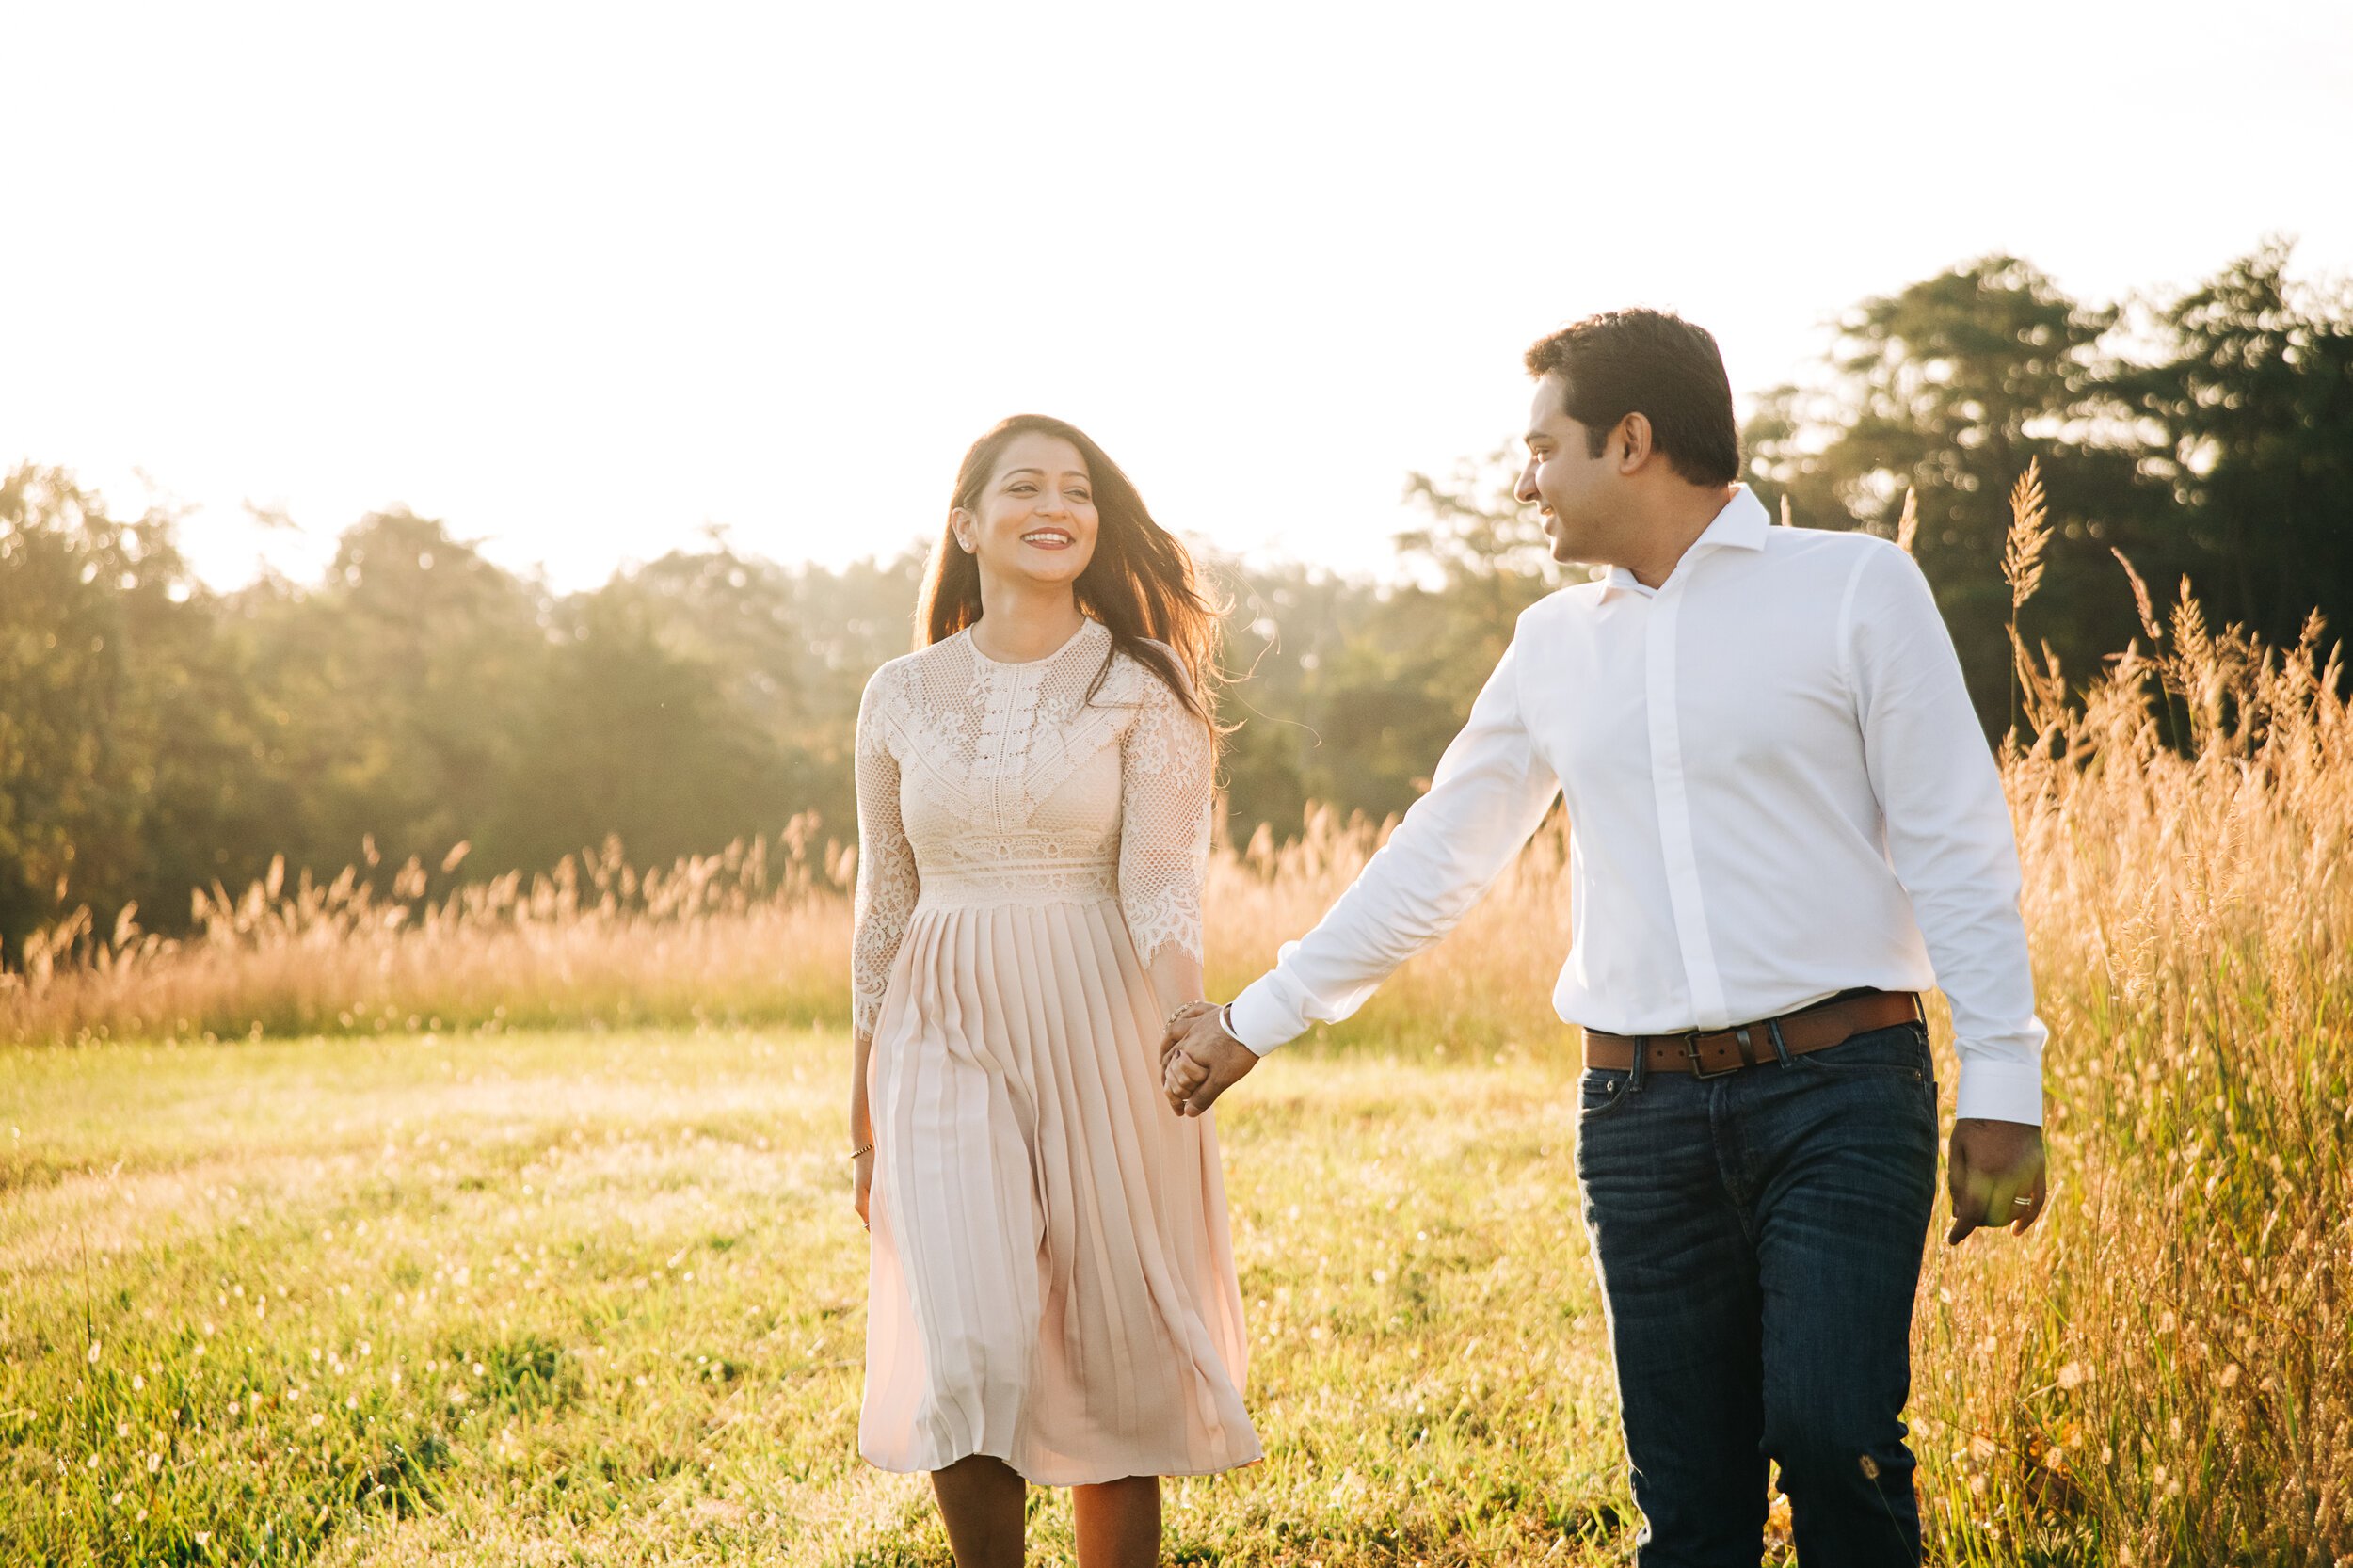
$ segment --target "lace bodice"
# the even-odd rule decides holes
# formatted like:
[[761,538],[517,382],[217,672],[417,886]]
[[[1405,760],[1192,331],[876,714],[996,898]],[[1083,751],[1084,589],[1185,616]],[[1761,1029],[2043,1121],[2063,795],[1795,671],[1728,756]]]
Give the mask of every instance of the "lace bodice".
[[1150,669],[1119,654],[1090,701],[1086,696],[1112,646],[1110,631],[1091,619],[1061,650],[1040,661],[1004,664],[979,653],[967,632],[883,665],[866,686],[856,727],[856,762],[860,834],[853,943],[854,1027],[872,1032],[903,936],[920,906],[1116,898],[1138,952],[1147,964],[1168,946],[1201,956],[1200,892],[1210,834],[1213,745],[1209,730]]

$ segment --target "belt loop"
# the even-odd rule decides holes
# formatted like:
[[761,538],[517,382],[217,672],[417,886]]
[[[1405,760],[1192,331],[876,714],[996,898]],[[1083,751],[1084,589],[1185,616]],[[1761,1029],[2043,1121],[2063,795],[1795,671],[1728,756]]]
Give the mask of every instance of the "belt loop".
[[1645,1084],[1650,1042],[1648,1036],[1635,1036],[1628,1087],[1629,1092],[1641,1092]]
[[1793,1064],[1780,1028],[1778,1018],[1767,1020],[1767,1025],[1779,1064],[1785,1068]]

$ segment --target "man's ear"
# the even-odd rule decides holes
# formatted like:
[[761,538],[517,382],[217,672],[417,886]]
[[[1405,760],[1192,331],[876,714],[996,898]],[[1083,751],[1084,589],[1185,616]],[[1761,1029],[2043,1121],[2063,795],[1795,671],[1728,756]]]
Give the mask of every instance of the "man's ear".
[[1621,473],[1629,475],[1639,471],[1645,463],[1654,450],[1652,430],[1646,415],[1637,411],[1625,416],[1611,435],[1608,450],[1614,455]]

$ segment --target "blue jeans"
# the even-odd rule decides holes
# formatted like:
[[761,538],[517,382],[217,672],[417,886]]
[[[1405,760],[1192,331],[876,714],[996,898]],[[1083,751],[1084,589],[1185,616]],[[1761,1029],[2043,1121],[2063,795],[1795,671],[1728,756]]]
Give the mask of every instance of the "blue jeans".
[[1769,1458],[1779,1465],[1803,1568],[1918,1563],[1920,1532],[1905,1425],[1912,1307],[1935,1188],[1938,1124],[1936,1091],[1925,1028],[1909,1024],[1860,1034],[1836,1047],[1704,1080],[1686,1074],[1587,1070],[1581,1082],[1577,1167],[1607,1307],[1636,1501],[1646,1518],[1639,1560],[1643,1568],[1754,1567],[1761,1560]]

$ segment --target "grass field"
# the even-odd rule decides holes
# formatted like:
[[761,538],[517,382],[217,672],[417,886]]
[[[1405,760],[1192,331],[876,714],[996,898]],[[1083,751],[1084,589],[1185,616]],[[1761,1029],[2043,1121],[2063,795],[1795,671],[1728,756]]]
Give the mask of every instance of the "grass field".
[[[846,1048],[824,1032],[705,1032],[93,1047],[13,1058],[0,1102],[9,1139],[0,1254],[6,1302],[0,1556],[10,1561],[644,1562],[944,1563],[927,1487],[855,1459],[865,1257],[838,1150]],[[1305,1053],[1268,1064],[1223,1124],[1254,1352],[1251,1404],[1272,1457],[1240,1475],[1170,1486],[1170,1553],[1177,1560],[1289,1563],[1574,1561],[1605,1555],[1626,1532],[1597,1304],[1575,1212],[1565,1080],[1528,1060],[1465,1067]],[[1068,1549],[1066,1497],[1037,1494],[1039,1546]]]

